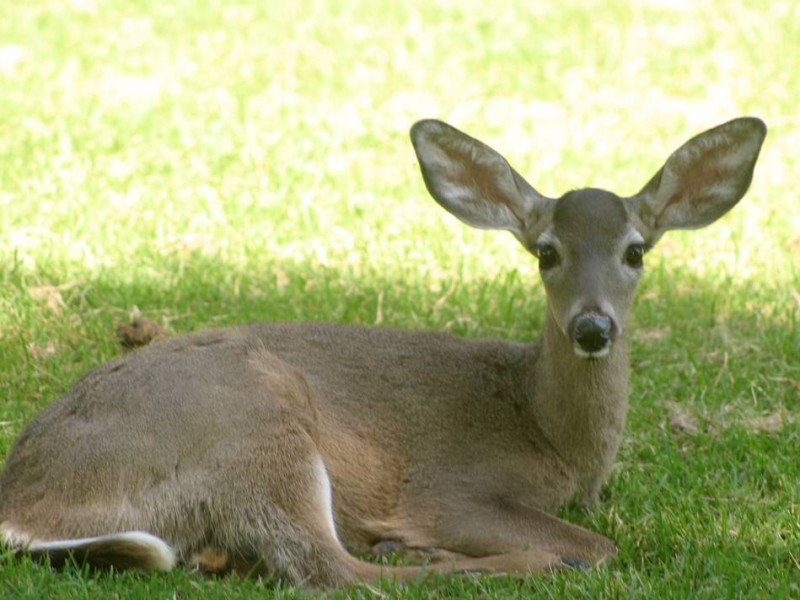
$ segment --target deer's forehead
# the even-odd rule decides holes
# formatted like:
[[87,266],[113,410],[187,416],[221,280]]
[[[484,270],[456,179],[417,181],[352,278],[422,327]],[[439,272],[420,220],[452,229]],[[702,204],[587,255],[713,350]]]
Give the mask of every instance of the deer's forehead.
[[593,189],[584,189],[567,193],[555,203],[552,225],[552,233],[565,243],[591,243],[595,245],[615,245],[630,232],[629,217],[623,200],[614,194],[603,190]]

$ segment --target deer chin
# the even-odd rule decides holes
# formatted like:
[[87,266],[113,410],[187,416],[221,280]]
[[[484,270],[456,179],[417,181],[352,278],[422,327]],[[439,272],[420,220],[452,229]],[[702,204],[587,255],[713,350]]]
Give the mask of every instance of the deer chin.
[[598,350],[589,352],[584,349],[577,342],[573,344],[573,351],[576,356],[582,359],[589,360],[599,360],[605,358],[610,354],[612,343],[610,342],[605,346]]

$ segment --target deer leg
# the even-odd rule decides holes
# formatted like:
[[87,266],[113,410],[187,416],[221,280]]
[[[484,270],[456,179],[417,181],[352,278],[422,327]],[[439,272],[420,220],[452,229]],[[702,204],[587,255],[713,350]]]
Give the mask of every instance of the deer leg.
[[526,551],[540,552],[558,557],[558,561],[568,566],[592,565],[599,564],[613,557],[617,553],[614,544],[605,537],[578,526],[566,522],[546,512],[511,501],[489,501],[483,502],[457,503],[443,508],[436,525],[436,536],[444,549],[476,557],[495,556]]
[[[469,519],[453,519],[453,526],[460,522],[462,527],[454,531],[453,536],[466,535],[469,544],[442,543],[444,549],[454,551],[447,559],[418,566],[393,567],[364,561],[349,554],[338,539],[333,520],[329,479],[315,442],[302,430],[291,436],[284,427],[280,437],[281,453],[272,447],[277,436],[259,436],[261,447],[243,455],[242,463],[235,468],[236,478],[228,483],[226,497],[236,499],[235,522],[219,523],[216,530],[232,532],[228,538],[216,538],[215,545],[226,550],[232,569],[244,574],[277,576],[289,582],[314,588],[330,588],[377,582],[383,578],[407,583],[421,580],[430,574],[448,575],[477,572],[520,576],[567,567],[569,563],[554,548],[567,549],[567,545],[555,543],[554,531],[562,527],[569,531],[584,531],[537,512],[550,527],[549,544],[539,547],[533,534],[528,548],[524,544],[498,543],[480,545],[479,531],[485,531],[491,538],[493,525],[486,517],[470,526]],[[236,481],[259,482],[236,491]],[[213,552],[208,563],[226,564]],[[533,523],[529,523],[529,529],[533,533]],[[477,518],[477,508],[471,516]]]

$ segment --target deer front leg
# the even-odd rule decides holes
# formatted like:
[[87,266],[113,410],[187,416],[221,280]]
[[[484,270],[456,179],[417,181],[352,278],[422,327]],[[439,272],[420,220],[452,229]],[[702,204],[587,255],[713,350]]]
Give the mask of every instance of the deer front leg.
[[566,522],[541,510],[525,506],[510,500],[494,500],[485,502],[460,502],[447,507],[440,515],[437,524],[437,536],[443,541],[443,548],[476,557],[526,551],[546,552],[556,555],[569,565],[584,563],[590,565],[601,563],[616,555],[616,547],[609,539],[578,526]]
[[[412,543],[394,546],[393,551],[407,551],[412,556],[419,554],[429,555],[433,560],[441,559],[459,568],[479,567],[472,561],[482,557],[489,561],[478,561],[487,566],[487,570],[518,574],[524,571],[520,563],[527,555],[532,561],[527,571],[532,572],[567,567],[588,567],[600,564],[614,557],[617,549],[610,540],[603,536],[564,521],[539,509],[525,506],[515,501],[499,498],[490,499],[438,497],[435,518],[429,521],[427,535],[416,533],[406,538]],[[425,540],[424,544],[416,544],[421,540]]]

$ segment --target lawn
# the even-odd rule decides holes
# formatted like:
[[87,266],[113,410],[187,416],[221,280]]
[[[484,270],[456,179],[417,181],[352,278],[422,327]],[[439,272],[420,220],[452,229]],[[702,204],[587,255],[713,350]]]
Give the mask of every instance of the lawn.
[[[507,233],[470,230],[440,209],[424,191],[406,131],[416,119],[439,117],[495,146],[544,194],[556,196],[573,187],[600,186],[628,196],[639,190],[673,150],[695,133],[739,115],[758,115],[771,127],[749,194],[732,213],[706,231],[669,234],[650,255],[631,321],[632,390],[626,435],[601,504],[590,512],[567,507],[561,515],[616,540],[620,555],[603,569],[518,580],[467,577],[357,593],[408,598],[441,596],[687,598],[800,597],[800,208],[796,193],[800,140],[800,4],[793,2],[678,0],[488,3],[477,0],[340,1],[12,0],[0,8],[0,458],[33,415],[69,387],[85,370],[121,354],[115,325],[141,313],[173,334],[254,321],[314,320],[448,331],[465,336],[533,340],[542,327],[545,304],[535,261]],[[76,567],[60,573],[0,553],[0,589],[5,597],[205,597],[296,596],[302,592],[267,582],[204,578],[181,570],[168,574],[89,574]]]

